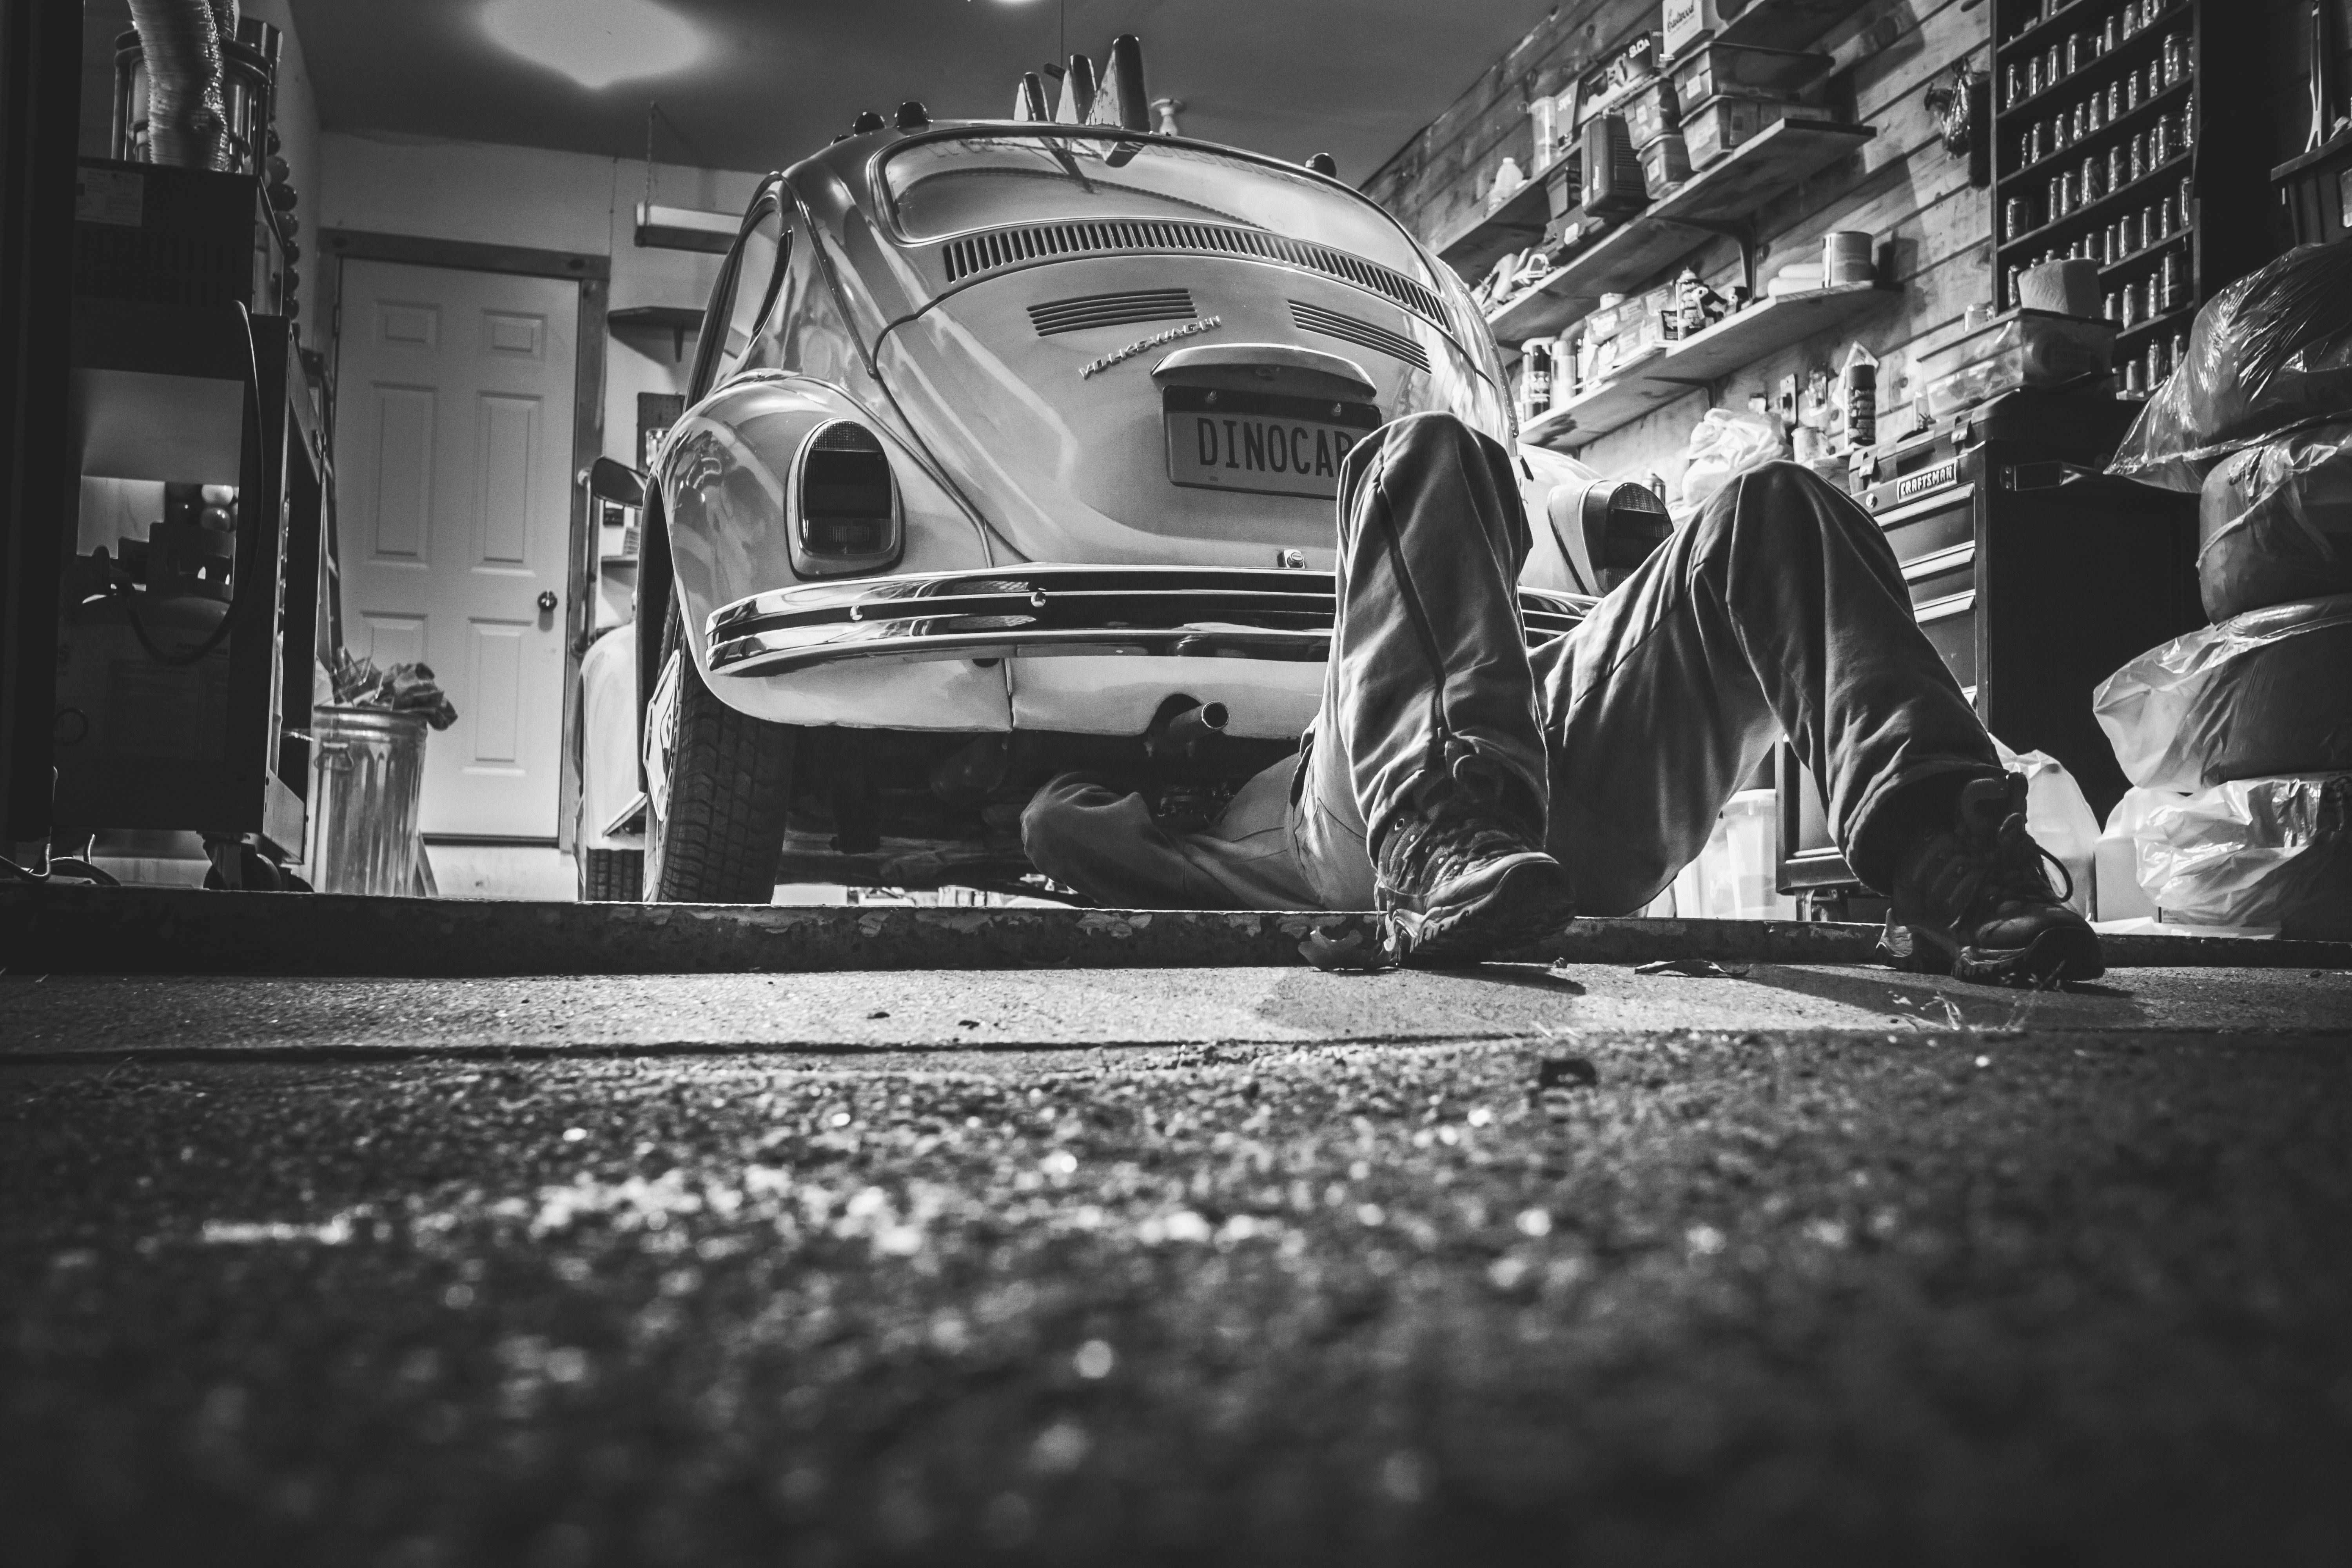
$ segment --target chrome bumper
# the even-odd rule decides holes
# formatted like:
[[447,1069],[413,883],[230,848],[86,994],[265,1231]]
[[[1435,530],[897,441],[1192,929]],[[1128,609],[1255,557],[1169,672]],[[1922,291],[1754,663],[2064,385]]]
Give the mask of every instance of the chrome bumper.
[[[1212,657],[1280,661],[1318,661],[1327,657],[1334,612],[1334,578],[1329,573],[1240,568],[1024,565],[981,571],[914,574],[803,585],[759,594],[717,609],[707,621],[711,671],[730,676],[777,675],[854,660],[909,661],[1066,656]],[[1584,616],[1591,599],[1523,588],[1518,597],[1530,647],[1562,634]]]

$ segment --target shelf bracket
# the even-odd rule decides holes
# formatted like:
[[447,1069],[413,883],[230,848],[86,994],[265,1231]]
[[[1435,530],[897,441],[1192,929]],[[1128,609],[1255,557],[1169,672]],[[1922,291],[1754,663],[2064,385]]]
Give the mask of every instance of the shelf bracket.
[[1652,221],[1733,239],[1739,248],[1745,284],[1751,300],[1758,298],[1758,268],[1761,248],[1756,222],[1753,216],[1734,220],[1721,220],[1654,216]]

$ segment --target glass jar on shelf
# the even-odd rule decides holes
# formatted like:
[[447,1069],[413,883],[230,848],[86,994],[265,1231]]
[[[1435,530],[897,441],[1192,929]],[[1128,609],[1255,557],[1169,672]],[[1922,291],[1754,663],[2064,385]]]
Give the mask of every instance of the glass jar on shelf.
[[2160,62],[2164,85],[2168,88],[2187,80],[2189,75],[2189,58],[2186,33],[2177,30],[2166,36],[2161,46]]

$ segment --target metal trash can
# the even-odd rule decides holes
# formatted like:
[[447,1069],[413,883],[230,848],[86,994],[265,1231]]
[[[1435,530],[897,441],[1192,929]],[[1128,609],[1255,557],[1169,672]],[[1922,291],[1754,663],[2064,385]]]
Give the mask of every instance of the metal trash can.
[[419,807],[428,726],[425,714],[378,706],[320,706],[313,710],[312,882],[318,892],[404,896],[419,892]]

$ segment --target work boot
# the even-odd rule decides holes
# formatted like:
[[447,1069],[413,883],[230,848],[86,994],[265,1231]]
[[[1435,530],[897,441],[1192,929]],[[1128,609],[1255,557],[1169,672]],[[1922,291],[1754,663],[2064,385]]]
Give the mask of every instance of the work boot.
[[1892,920],[1909,927],[1925,949],[1917,956],[1967,982],[2032,986],[2095,979],[2105,972],[2098,936],[2052,887],[2041,862],[2060,866],[2026,831],[2026,778],[2011,773],[1969,781],[1962,787],[1951,826],[1931,826],[1917,834],[1901,854],[1893,879]]
[[1384,929],[1399,963],[1436,967],[1475,965],[1499,950],[1535,941],[1562,928],[1574,915],[1574,894],[1566,868],[1542,849],[1540,838],[1503,805],[1507,787],[1492,766],[1472,758],[1422,782],[1382,840],[1377,858],[1376,900]]

